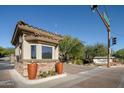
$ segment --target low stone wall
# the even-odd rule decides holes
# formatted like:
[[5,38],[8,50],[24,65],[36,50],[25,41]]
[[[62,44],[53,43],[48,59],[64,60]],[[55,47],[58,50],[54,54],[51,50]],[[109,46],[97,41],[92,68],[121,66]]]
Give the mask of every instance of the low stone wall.
[[[42,72],[47,71],[53,69],[55,70],[55,65],[58,61],[59,60],[54,61],[56,60],[52,60],[47,62],[45,61],[40,61],[42,62],[34,61],[37,62],[38,66],[38,68],[37,73],[38,71],[37,76],[39,76],[39,74],[40,70]],[[27,77],[28,76],[27,65],[28,64],[32,61],[22,61],[20,62],[16,62],[15,64],[15,68],[22,76]]]

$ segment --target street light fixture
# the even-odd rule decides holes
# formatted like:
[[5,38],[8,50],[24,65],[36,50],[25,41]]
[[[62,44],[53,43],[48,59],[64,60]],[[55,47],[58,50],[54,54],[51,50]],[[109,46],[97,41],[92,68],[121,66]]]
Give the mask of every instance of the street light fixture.
[[104,18],[104,16],[99,12],[98,5],[93,5],[92,4],[91,9],[93,12],[96,11],[100,17],[105,26],[106,26],[108,34],[108,49],[107,62],[107,67],[110,67],[110,50],[111,52],[110,45],[110,25],[108,20]]

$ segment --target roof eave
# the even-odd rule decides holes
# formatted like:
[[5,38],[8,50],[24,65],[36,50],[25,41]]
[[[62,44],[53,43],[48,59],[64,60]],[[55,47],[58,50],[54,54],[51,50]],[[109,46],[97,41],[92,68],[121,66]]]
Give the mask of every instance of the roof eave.
[[11,40],[11,44],[14,45],[15,45],[14,42],[17,32],[18,28],[18,23],[15,28],[14,33]]

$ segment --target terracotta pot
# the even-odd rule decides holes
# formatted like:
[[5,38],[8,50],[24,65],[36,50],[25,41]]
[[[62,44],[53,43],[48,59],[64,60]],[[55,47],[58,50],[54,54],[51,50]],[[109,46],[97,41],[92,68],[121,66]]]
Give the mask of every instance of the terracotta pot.
[[63,63],[60,62],[56,64],[56,70],[58,74],[62,74],[63,72]]
[[37,72],[38,64],[36,63],[30,63],[32,64],[28,64],[28,78],[31,79],[36,79]]

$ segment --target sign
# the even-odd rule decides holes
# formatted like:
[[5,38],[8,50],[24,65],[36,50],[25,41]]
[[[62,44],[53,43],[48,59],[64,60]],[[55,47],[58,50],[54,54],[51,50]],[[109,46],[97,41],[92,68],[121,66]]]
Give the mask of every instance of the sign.
[[104,11],[103,16],[105,20],[108,25],[109,27],[110,25],[110,21],[108,17]]

